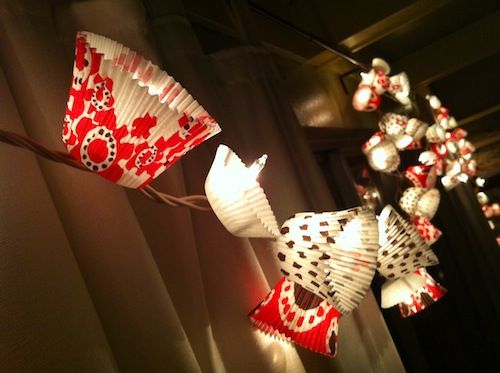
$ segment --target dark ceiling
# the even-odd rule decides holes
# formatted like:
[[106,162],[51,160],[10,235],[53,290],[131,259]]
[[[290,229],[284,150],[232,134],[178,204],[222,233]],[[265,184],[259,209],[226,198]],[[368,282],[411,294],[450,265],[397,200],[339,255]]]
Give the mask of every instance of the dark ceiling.
[[485,0],[477,1],[464,0],[376,1],[358,0],[342,1],[320,0],[254,0],[250,2],[215,0],[184,0],[186,10],[205,52],[210,53],[240,45],[242,36],[238,32],[238,22],[233,8],[236,3],[244,3],[253,20],[256,35],[252,41],[258,40],[280,59],[289,61],[294,64],[331,65],[338,74],[358,73],[355,67],[321,46],[255,11],[255,7],[260,7],[324,41],[331,46],[345,51],[366,64],[375,56],[382,57],[390,63],[394,71],[407,71],[413,88],[419,92],[431,92],[437,95],[459,122],[469,133],[469,137],[477,147],[477,157],[481,172],[487,174],[498,174],[500,167],[500,6],[498,1]]

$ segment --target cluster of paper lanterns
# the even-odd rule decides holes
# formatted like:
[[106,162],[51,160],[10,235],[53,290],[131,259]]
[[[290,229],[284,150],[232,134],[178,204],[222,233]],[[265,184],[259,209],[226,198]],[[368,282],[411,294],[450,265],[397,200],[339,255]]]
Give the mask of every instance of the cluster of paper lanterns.
[[[399,206],[409,216],[407,221],[401,220],[401,224],[409,224],[414,227],[426,245],[431,246],[442,234],[431,222],[439,206],[440,194],[435,185],[437,178],[441,177],[442,184],[449,189],[461,182],[466,182],[470,176],[475,174],[476,165],[472,157],[474,147],[466,139],[467,132],[457,127],[457,122],[435,96],[427,96],[436,123],[430,125],[418,119],[395,113],[387,113],[382,115],[379,121],[379,130],[362,147],[370,165],[376,171],[388,173],[396,171],[400,165],[399,151],[411,149],[421,149],[425,143],[428,148],[419,155],[419,164],[408,167],[404,172],[404,176],[411,186],[405,189],[399,201]],[[422,268],[398,283],[387,283],[383,286],[388,297],[382,299],[382,307],[386,308],[398,304],[403,316],[411,315],[425,308],[422,304],[422,296],[418,295],[425,279],[431,282],[429,274],[423,275]],[[374,111],[373,107],[359,105],[359,94],[367,86],[364,74],[353,99],[353,106],[358,111]],[[431,292],[433,296],[424,295],[426,305],[440,298],[446,291],[439,285],[439,291]],[[381,64],[379,59],[374,59],[374,70]],[[406,77],[405,86],[409,88],[408,78]],[[416,304],[408,304],[411,299]],[[429,294],[427,290],[422,294]]]
[[[363,299],[377,270],[387,279],[382,290],[382,304],[391,306],[412,299],[411,294],[417,299],[426,281],[424,277],[414,272],[426,266],[437,264],[438,259],[414,226],[406,221],[390,206],[386,206],[378,218],[371,209],[359,207],[333,212],[298,212],[279,226],[264,191],[256,180],[255,164],[260,171],[262,163],[258,160],[248,168],[228,146],[220,145],[205,183],[205,191],[210,203],[219,219],[229,232],[240,237],[260,237],[274,239],[276,243],[276,257],[284,276],[265,298],[249,315],[251,321],[264,332],[287,339],[314,351],[331,356],[336,353],[340,317],[353,311]],[[404,287],[404,296],[398,295]]]
[[384,60],[380,58],[374,58],[372,61],[372,69],[367,73],[361,73],[362,80],[353,96],[353,105],[357,111],[375,111],[380,107],[381,101],[381,96],[385,93],[391,94],[395,98],[402,104],[406,106],[411,104],[409,97],[410,89],[409,81],[406,74],[402,73],[389,77],[391,69],[388,63]]
[[[495,221],[500,215],[500,206],[498,202],[491,202],[488,196],[485,192],[479,190],[484,187],[486,181],[484,178],[478,177],[475,180],[476,185],[478,188],[476,189],[477,193],[477,199],[480,205],[484,215],[488,222],[490,229],[497,232],[497,227]],[[498,245],[500,246],[500,237],[497,233],[496,240]]]
[[[377,270],[387,279],[382,292],[382,303],[391,305],[411,299],[420,299],[420,309],[427,305],[427,298],[422,302],[428,279],[421,268],[438,263],[436,257],[417,229],[424,226],[435,210],[432,204],[436,198],[435,191],[415,188],[405,197],[405,208],[414,212],[418,223],[408,224],[390,205],[385,208],[378,219],[372,210],[360,207],[334,212],[298,212],[279,226],[265,194],[256,179],[267,159],[263,155],[248,168],[228,146],[220,145],[205,183],[207,198],[214,212],[229,232],[240,237],[259,237],[276,240],[276,257],[284,276],[268,295],[249,315],[251,321],[265,332],[285,338],[314,351],[332,356],[336,353],[340,315],[351,313],[364,297]],[[70,153],[90,170],[111,181],[127,187],[138,188],[144,187],[190,150],[220,131],[218,124],[188,92],[170,76],[149,61],[115,41],[87,32],[79,32],[76,39],[75,61],[63,129],[63,141]],[[386,148],[404,149],[419,141],[425,131],[425,124],[395,116],[386,117],[379,139],[374,139],[369,154],[385,153]],[[384,60],[374,60],[373,70],[363,77],[363,83],[370,93],[369,108],[387,91],[404,104],[408,104],[409,84],[405,74],[388,77],[390,70]],[[397,160],[374,160],[382,168],[392,168]],[[412,296],[401,299],[393,289],[411,290]],[[360,91],[358,98],[361,106],[363,95]],[[409,315],[414,309],[404,308]]]

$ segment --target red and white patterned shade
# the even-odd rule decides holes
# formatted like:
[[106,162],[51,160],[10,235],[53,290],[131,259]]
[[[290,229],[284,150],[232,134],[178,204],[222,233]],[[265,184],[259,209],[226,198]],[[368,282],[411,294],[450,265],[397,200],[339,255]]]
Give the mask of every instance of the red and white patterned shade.
[[423,286],[415,292],[408,295],[407,299],[405,301],[398,304],[402,317],[406,317],[411,316],[425,309],[432,304],[436,302],[446,294],[447,290],[434,280],[427,272],[424,268],[421,268],[414,273],[425,278],[425,282]]
[[305,289],[287,278],[282,278],[274,288],[267,296],[249,315],[250,320],[260,329],[266,333],[283,338],[316,352],[331,356],[335,356],[337,349],[338,329],[340,314],[331,304]]
[[71,154],[89,169],[118,184],[133,188],[145,186],[191,149],[220,131],[219,126],[197,101],[173,78],[146,59],[120,44],[104,37],[87,32],[78,32],[76,39],[76,47],[73,74],[63,128],[63,141]]

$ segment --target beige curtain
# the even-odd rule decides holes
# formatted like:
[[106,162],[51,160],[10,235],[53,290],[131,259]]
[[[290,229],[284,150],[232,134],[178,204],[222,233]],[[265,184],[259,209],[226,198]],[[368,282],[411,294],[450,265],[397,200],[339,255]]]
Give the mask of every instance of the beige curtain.
[[[341,320],[339,357],[330,359],[267,337],[256,330],[245,317],[280,279],[271,241],[237,239],[225,231],[213,214],[170,208],[154,204],[133,190],[126,190],[94,175],[36,158],[27,152],[0,144],[0,251],[0,311],[1,323],[0,366],[2,371],[37,371],[228,372],[403,371],[402,365],[371,293],[366,297],[359,310]],[[0,127],[25,134],[53,149],[63,150],[61,129],[72,65],[74,32],[83,29],[113,38],[159,63],[188,89],[220,123],[224,132],[190,153],[153,183],[156,188],[178,195],[202,192],[203,183],[218,143],[225,142],[248,161],[268,152],[268,164],[262,174],[262,183],[280,222],[296,211],[333,209],[334,205],[304,141],[295,116],[283,94],[269,57],[259,48],[246,47],[209,56],[203,54],[182,11],[182,4],[172,1],[148,1],[151,20],[148,24],[142,4],[133,0],[68,2],[28,0],[0,0]]]

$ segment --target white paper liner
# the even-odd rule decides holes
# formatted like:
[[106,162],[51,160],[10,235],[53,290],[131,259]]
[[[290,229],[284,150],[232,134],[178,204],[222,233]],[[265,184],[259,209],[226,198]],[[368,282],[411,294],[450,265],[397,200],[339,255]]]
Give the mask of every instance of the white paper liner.
[[433,124],[427,128],[426,133],[425,135],[428,142],[433,143],[440,143],[444,141],[446,137],[446,131],[438,124]]
[[413,137],[414,141],[419,141],[425,134],[427,130],[428,126],[428,124],[418,119],[414,118],[410,118],[408,121],[406,129],[406,133],[411,136]]
[[390,280],[383,283],[381,290],[381,307],[385,309],[395,306],[397,304],[411,299],[411,295],[419,290],[426,282],[426,278],[415,273],[413,273],[395,280]]
[[78,32],[77,37],[77,50],[63,134],[63,139],[69,151],[88,168],[113,181],[125,186],[134,188],[143,186],[151,181],[188,151],[197,145],[220,131],[220,127],[196,100],[177,82],[160,68],[124,46],[105,37],[87,32]]
[[388,140],[383,140],[372,148],[366,154],[370,165],[374,170],[382,172],[391,172],[395,171],[398,167],[400,163],[400,159],[398,150],[392,142]]
[[408,117],[394,113],[389,112],[383,115],[379,122],[379,129],[389,136],[397,136],[404,135],[406,127],[408,121]]
[[411,187],[404,190],[403,194],[399,201],[399,204],[403,211],[410,215],[415,215],[417,210],[418,203],[423,194],[426,192],[426,188],[416,187]]
[[410,187],[405,190],[399,202],[400,207],[411,216],[415,216],[416,215],[425,217],[429,220],[433,218],[439,206],[440,194],[438,190],[434,188]]
[[440,198],[440,194],[438,189],[433,188],[427,190],[420,198],[417,205],[416,214],[425,217],[429,220],[433,218],[436,213],[439,206]]
[[273,238],[279,235],[279,230],[274,214],[263,190],[255,180],[245,180],[247,168],[238,156],[231,149],[224,145],[219,145],[212,165],[205,182],[205,191],[210,204],[218,218],[229,232],[238,237],[264,237]]
[[376,57],[372,59],[372,67],[375,69],[379,70],[385,74],[386,75],[390,73],[391,69],[389,65],[384,59]]
[[343,314],[348,313],[358,306],[369,287],[375,271],[378,245],[378,230],[376,221],[372,212],[361,208],[356,208],[343,211],[323,213],[303,213],[297,214],[285,222],[280,231],[281,235],[277,242],[279,263],[283,274],[315,294],[328,301]]
[[379,239],[380,247],[378,253],[378,261],[377,265],[379,273],[383,276],[391,280],[408,275],[419,268],[439,264],[438,259],[430,247],[425,242],[413,226],[399,215],[392,206],[388,205],[380,213],[378,222],[379,228]]

